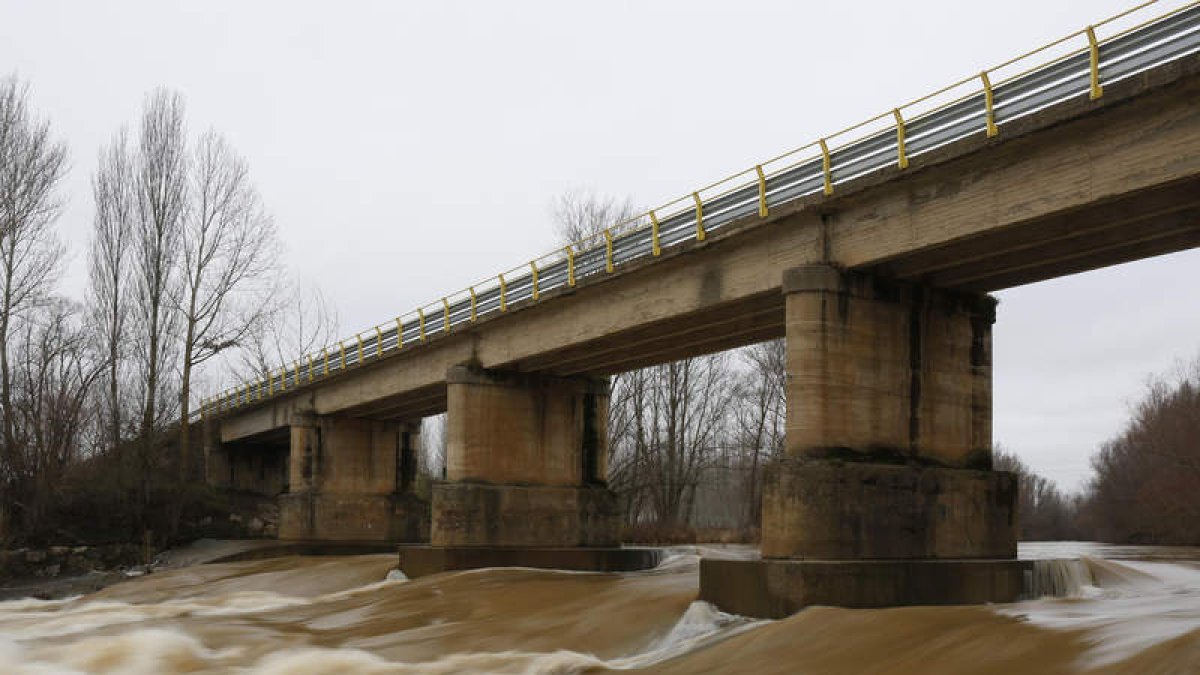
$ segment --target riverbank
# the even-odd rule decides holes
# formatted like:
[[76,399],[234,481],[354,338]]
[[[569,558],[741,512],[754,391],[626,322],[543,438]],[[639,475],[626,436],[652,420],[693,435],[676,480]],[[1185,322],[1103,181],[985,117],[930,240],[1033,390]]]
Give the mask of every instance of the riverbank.
[[93,593],[117,583],[154,573],[252,554],[258,551],[279,547],[279,541],[262,539],[229,540],[201,539],[185,545],[155,554],[133,544],[118,544],[73,547],[57,546],[40,549],[20,549],[0,552],[0,601],[24,598],[52,600]]

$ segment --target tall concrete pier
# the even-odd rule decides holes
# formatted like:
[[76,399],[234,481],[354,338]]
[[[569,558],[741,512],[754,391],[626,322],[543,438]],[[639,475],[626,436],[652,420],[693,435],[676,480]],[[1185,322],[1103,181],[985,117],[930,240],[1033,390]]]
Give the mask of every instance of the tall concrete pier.
[[753,616],[785,616],[811,603],[867,607],[903,604],[940,604],[1014,600],[1021,593],[1024,567],[1016,561],[1015,476],[991,470],[991,332],[996,302],[987,295],[948,291],[838,269],[829,265],[808,265],[785,272],[788,418],[785,458],[769,468],[762,498],[762,561],[703,560],[701,570],[701,597],[727,610]]
[[654,551],[619,548],[621,516],[615,495],[607,488],[607,419],[609,392],[608,380],[584,377],[560,377],[459,366],[447,373],[448,389],[446,479],[433,488],[431,547],[405,547],[401,553],[401,569],[410,576],[471,567],[506,565],[603,570],[625,570],[651,566],[658,559]]

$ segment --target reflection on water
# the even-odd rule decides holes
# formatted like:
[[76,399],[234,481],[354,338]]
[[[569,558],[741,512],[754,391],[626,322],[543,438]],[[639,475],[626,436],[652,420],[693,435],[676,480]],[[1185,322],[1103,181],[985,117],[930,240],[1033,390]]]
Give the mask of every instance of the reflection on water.
[[754,556],[754,550],[742,547],[672,549],[660,568],[633,574],[589,574],[520,569],[477,570],[406,581],[390,575],[396,556],[298,557],[197,566],[137,579],[88,596],[63,601],[20,600],[0,603],[0,673],[459,673],[556,673],[643,670],[654,672],[979,673],[1198,673],[1200,664],[1200,550],[1054,542],[1022,545],[1023,559],[1079,558],[1077,564],[1037,563],[1044,583],[1071,589],[1074,597],[1038,599],[993,607],[931,607],[860,610],[815,607],[781,621],[750,621],[695,601],[699,555]]

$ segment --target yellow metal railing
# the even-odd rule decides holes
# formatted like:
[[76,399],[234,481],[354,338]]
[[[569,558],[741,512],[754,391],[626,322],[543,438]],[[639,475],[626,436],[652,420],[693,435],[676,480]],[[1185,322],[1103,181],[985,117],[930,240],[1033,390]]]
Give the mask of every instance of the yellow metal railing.
[[[894,128],[897,170],[907,169],[906,129],[916,121],[974,97],[983,95],[985,122],[982,129],[989,138],[998,135],[993,93],[998,87],[1087,51],[1089,63],[1089,98],[1097,99],[1104,95],[1100,80],[1101,47],[1107,42],[1198,5],[1200,0],[1193,0],[1132,25],[1118,28],[1118,24],[1153,6],[1169,4],[1166,0],[1150,0],[988,69],[858,123],[774,157],[614,225],[569,246],[513,268],[432,303],[322,349],[316,363],[312,354],[298,358],[290,379],[285,366],[278,376],[278,386],[274,375],[238,386],[201,401],[200,415],[224,413],[266,397],[281,394],[331,375],[330,351],[337,351],[339,363],[333,375],[347,369],[346,342],[357,347],[356,367],[381,358],[388,352],[398,352],[406,347],[403,334],[405,321],[415,319],[420,344],[427,341],[426,318],[427,309],[442,313],[442,336],[452,333],[451,305],[469,299],[469,324],[477,321],[477,298],[483,288],[498,292],[498,309],[502,313],[510,309],[509,281],[528,271],[532,286],[532,303],[539,301],[539,270],[566,259],[568,287],[576,286],[576,259],[583,254],[603,246],[605,274],[614,273],[614,240],[650,228],[652,256],[660,256],[660,223],[689,211],[694,212],[696,242],[706,240],[704,203],[748,187],[757,187],[759,217],[768,218],[767,181],[774,176],[819,158],[823,194],[833,195],[838,179],[834,179],[833,155],[886,129]],[[1050,52],[1051,58],[1014,73],[1007,72],[1037,56]],[[374,334],[371,359],[364,355],[363,333]],[[392,347],[384,349],[384,332],[394,330],[397,336]],[[1097,38],[1097,30],[1109,27],[1117,28],[1106,39]],[[1079,47],[1072,42],[1085,37],[1086,45]],[[304,381],[300,368],[307,362]],[[835,139],[842,141],[830,147]]]

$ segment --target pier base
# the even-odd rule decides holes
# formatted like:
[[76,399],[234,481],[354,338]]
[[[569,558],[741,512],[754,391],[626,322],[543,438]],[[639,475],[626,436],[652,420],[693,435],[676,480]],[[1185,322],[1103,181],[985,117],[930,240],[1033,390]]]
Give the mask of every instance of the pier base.
[[1014,602],[1022,597],[1033,566],[1032,560],[878,560],[814,561],[777,559],[757,560],[729,560],[704,558],[700,567],[700,600],[712,603],[724,611],[744,616],[776,619],[786,617],[808,606],[819,605],[859,608],[874,608],[909,605],[952,605]]
[[521,567],[578,571],[615,572],[632,571],[652,568],[662,560],[662,550],[649,548],[583,547],[544,548],[532,547],[427,546],[414,545],[400,547],[400,570],[410,577],[418,577],[448,571],[496,567]]

